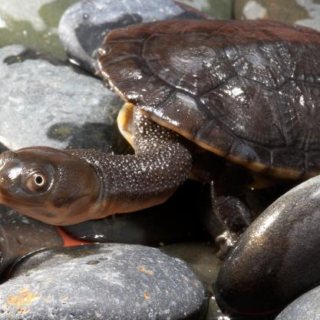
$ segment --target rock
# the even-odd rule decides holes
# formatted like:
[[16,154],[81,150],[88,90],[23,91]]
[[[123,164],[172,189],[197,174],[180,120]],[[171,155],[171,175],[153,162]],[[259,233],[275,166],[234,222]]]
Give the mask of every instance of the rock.
[[216,297],[220,306],[234,314],[255,314],[272,313],[278,311],[320,282],[320,236],[319,232],[320,216],[320,175],[297,186],[278,199],[255,220],[241,237],[238,243],[220,270],[215,287]]
[[202,191],[202,184],[192,181],[187,181],[170,199],[163,204],[136,212],[120,215],[116,215],[99,220],[93,220],[62,228],[73,237],[80,240],[90,241],[127,243],[136,244],[153,245],[157,246],[180,241],[188,241],[198,239],[208,240],[210,237],[199,219],[199,213],[205,210],[203,199],[206,195]]
[[40,251],[27,257],[13,268],[10,281],[0,285],[0,319],[38,320],[63,319],[89,320],[96,319],[121,320],[150,319],[190,319],[199,320],[203,318],[207,303],[204,286],[187,264],[180,260],[161,253],[158,249],[140,246],[111,244],[109,245],[91,245]]
[[0,204],[0,254],[1,258],[0,263],[0,276],[6,267],[20,257],[20,256],[42,248],[50,248],[63,245],[63,242],[56,228],[33,219],[26,217],[15,211]]
[[25,1],[21,2],[20,0],[1,0],[0,13],[0,47],[2,47],[13,44],[21,44],[51,52],[61,58],[65,58],[65,54],[60,42],[58,35],[58,31],[57,27],[59,22],[60,17],[67,7],[79,0],[55,0],[57,1],[47,0]]
[[187,4],[194,7],[198,10],[208,14],[209,15],[217,19],[227,20],[232,19],[233,13],[233,4],[234,0],[178,0],[179,2]]
[[264,19],[277,20],[285,23],[302,25],[316,29],[320,31],[320,3],[312,0],[294,0],[296,1],[288,0],[236,0],[235,5],[235,19]]
[[70,59],[71,60],[90,72],[96,73],[98,69],[97,65],[98,49],[101,45],[105,36],[110,30],[127,26],[138,23],[172,19],[202,19],[207,16],[187,6],[182,6],[170,0],[155,0],[151,1],[133,0],[83,0],[68,8],[61,18],[59,26],[59,33],[61,41]]
[[117,95],[107,90],[99,80],[79,73],[56,58],[52,59],[45,55],[27,50],[20,46],[11,46],[0,49],[0,118],[4,120],[0,128],[0,142],[10,149],[17,149],[34,145],[43,145],[58,148],[91,148],[122,153],[128,153],[128,145],[118,132],[116,121],[118,111],[122,104]]
[[317,287],[304,294],[293,302],[282,311],[275,320],[292,320],[296,319],[303,320],[318,320],[320,313],[320,287]]

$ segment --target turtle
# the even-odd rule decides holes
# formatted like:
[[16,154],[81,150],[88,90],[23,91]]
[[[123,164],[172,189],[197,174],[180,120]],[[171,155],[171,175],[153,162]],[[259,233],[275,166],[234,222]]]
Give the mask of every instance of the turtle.
[[[25,214],[50,224],[69,225],[92,219],[98,219],[117,213],[128,213],[159,204],[167,200],[192,173],[198,178],[212,185],[213,209],[231,231],[243,229],[251,222],[250,208],[237,197],[219,194],[216,190],[217,181],[214,175],[223,176],[222,162],[251,173],[283,180],[305,180],[320,173],[320,110],[318,106],[320,99],[320,33],[306,27],[286,25],[278,22],[265,21],[173,20],[140,24],[111,31],[106,37],[99,51],[99,66],[101,77],[126,102],[118,117],[120,131],[134,147],[135,155],[119,155],[103,153],[97,150],[61,150],[45,147],[31,147],[3,153],[0,158],[0,202],[12,207]],[[239,170],[230,170],[237,176]],[[226,184],[232,187],[232,180]]]

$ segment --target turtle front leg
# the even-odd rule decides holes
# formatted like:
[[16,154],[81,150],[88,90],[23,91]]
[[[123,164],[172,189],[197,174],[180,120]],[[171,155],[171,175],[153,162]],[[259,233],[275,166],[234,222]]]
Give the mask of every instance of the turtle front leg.
[[121,213],[132,212],[156,205],[166,201],[187,178],[192,166],[192,159],[191,154],[187,148],[180,142],[179,136],[175,133],[162,127],[154,122],[148,119],[138,111],[134,111],[134,125],[133,129],[134,139],[135,155],[119,155],[107,154],[92,150],[69,150],[72,156],[78,157],[90,164],[96,171],[98,175],[100,183],[100,190],[99,203],[96,207],[95,213],[91,218],[101,218],[116,213]]
[[240,236],[247,228],[251,223],[253,221],[253,217],[251,211],[245,204],[245,203],[238,198],[233,196],[227,196],[217,195],[213,181],[211,184],[211,199],[212,203],[213,211],[216,216],[226,230],[220,235],[215,239],[217,246],[218,244],[219,250],[217,254],[219,258],[224,259],[230,253],[231,249],[235,246],[238,241]]
[[159,126],[137,112],[134,116],[134,144],[136,151],[136,155],[115,155],[92,150],[77,149],[73,150],[61,150],[45,147],[32,147],[2,153],[0,157],[0,202],[16,209],[24,214],[47,223],[58,225],[67,225],[79,223],[91,219],[99,219],[117,213],[123,213],[135,211],[162,203],[168,199],[187,178],[192,165],[192,158],[190,152],[179,140],[176,134]]

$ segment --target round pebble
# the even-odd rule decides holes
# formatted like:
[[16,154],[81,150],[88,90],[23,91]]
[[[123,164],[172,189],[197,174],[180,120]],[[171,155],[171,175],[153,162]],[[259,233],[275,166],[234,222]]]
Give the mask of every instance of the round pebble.
[[207,300],[204,286],[187,264],[181,260],[167,255],[154,248],[132,245],[109,244],[111,245],[90,245],[42,251],[26,257],[16,265],[12,272],[10,280],[0,286],[0,319],[38,320],[65,319],[90,320],[94,319],[123,320],[149,319],[166,320],[190,319],[199,320],[203,318],[207,305]]
[[320,313],[320,287],[316,287],[298,298],[283,310],[278,316],[275,320],[318,320]]
[[58,148],[94,148],[109,152],[126,153],[129,149],[128,145],[118,131],[116,120],[117,115],[122,103],[116,94],[105,88],[101,81],[78,72],[58,59],[49,57],[38,52],[31,52],[20,46],[8,46],[0,50],[0,84],[1,88],[0,97],[0,118],[5,119],[0,126],[0,142],[9,149],[17,149],[30,146],[41,145]]
[[320,176],[316,176],[292,189],[277,200],[258,217],[249,227],[241,237],[238,243],[221,268],[215,287],[216,298],[221,306],[226,310],[235,314],[246,314],[250,315],[257,314],[275,313],[320,282],[320,235],[319,231],[320,223]]

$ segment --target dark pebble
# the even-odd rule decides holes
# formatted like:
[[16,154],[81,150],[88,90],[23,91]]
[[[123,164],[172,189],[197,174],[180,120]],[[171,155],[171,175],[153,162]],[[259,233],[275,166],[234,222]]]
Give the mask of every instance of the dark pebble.
[[235,314],[246,314],[250,315],[277,312],[305,292],[320,282],[320,235],[319,231],[320,223],[320,175],[299,185],[281,197],[275,202],[259,217],[253,223],[242,236],[239,242],[222,267],[215,286],[216,297],[221,307]]
[[162,253],[158,249],[140,246],[112,244],[113,245],[91,245],[47,250],[30,255],[16,265],[12,272],[10,280],[0,286],[0,319],[40,320],[63,319],[91,320],[96,319],[120,320],[151,319],[163,320],[188,319],[199,320],[203,318],[207,305],[207,301],[203,284],[185,262]]
[[317,287],[298,298],[283,310],[278,316],[275,320],[316,320],[320,319],[320,287]]

